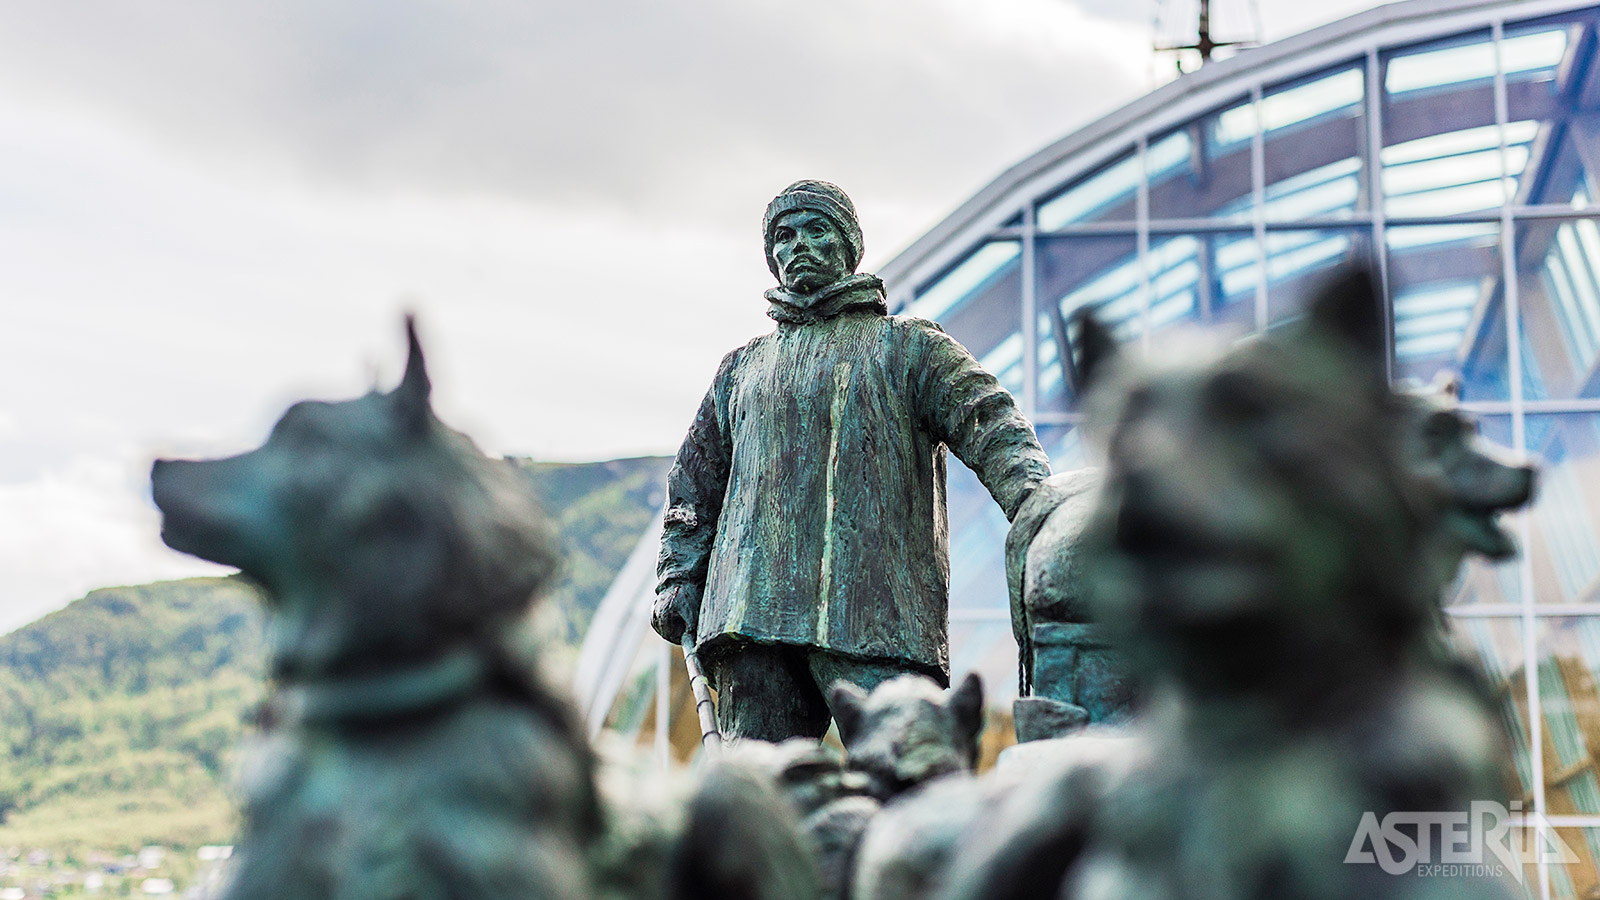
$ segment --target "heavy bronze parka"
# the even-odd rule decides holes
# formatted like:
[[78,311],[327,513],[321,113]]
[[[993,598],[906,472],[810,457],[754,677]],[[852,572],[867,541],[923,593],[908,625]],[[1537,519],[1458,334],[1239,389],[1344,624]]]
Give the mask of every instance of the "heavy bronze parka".
[[948,679],[948,528],[945,499],[945,447],[972,469],[1010,519],[1035,486],[1050,473],[1046,456],[1010,394],[959,344],[929,320],[888,315],[881,280],[862,273],[803,297],[776,287],[766,293],[777,328],[725,356],[668,476],[669,502],[658,569],[661,591],[681,582],[701,588],[696,638],[704,653],[714,656],[740,640],[810,647],[858,658],[892,660]]

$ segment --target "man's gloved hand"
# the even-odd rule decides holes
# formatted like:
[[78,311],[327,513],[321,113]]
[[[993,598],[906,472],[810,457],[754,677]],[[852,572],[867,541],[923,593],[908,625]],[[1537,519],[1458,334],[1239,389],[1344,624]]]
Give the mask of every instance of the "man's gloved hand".
[[664,639],[674,644],[679,643],[685,633],[693,633],[697,624],[701,593],[701,586],[683,582],[674,582],[657,595],[652,612],[652,627]]

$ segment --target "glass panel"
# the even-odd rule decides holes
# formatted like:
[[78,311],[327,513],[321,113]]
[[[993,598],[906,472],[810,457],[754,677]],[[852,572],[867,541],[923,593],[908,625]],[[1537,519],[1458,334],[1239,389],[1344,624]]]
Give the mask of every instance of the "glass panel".
[[1505,202],[1505,185],[1501,182],[1502,172],[1516,179],[1526,170],[1530,156],[1530,144],[1538,129],[1534,122],[1509,122],[1505,130],[1506,144],[1503,156],[1500,149],[1501,130],[1493,125],[1471,127],[1421,138],[1384,148],[1382,155],[1384,166],[1382,184],[1386,199],[1386,214],[1395,218],[1447,216],[1497,208]]
[[919,291],[905,311],[909,314],[938,321],[945,330],[960,342],[1014,393],[1020,394],[1022,386],[1021,343],[1021,280],[1020,243],[1015,241],[994,241],[983,245],[943,275]]
[[1260,249],[1253,233],[1231,233],[1199,237],[1209,248],[1215,288],[1216,301],[1208,307],[1212,322],[1220,322],[1230,330],[1230,337],[1254,331],[1257,325],[1256,300],[1262,281],[1262,258]]
[[1265,190],[1264,209],[1267,219],[1283,221],[1319,217],[1345,217],[1364,207],[1362,161],[1366,144],[1364,72],[1360,67],[1348,66],[1266,92],[1262,98],[1261,111],[1264,133]]
[[1600,415],[1574,413],[1555,415],[1527,415],[1525,423],[1529,454],[1541,461],[1538,490],[1528,521],[1530,533],[1526,556],[1531,567],[1535,603],[1600,603],[1600,534],[1596,527],[1600,492]]
[[632,738],[639,734],[648,717],[653,721],[653,701],[656,688],[659,645],[656,640],[642,639],[632,649],[631,660],[628,665],[627,673],[606,717],[605,730]]
[[[1499,207],[1505,200],[1499,130],[1496,124],[1493,88],[1495,52],[1487,31],[1431,43],[1386,55],[1384,65],[1382,180],[1386,214],[1391,217],[1441,216]],[[1516,168],[1527,162],[1524,155]]]
[[[1009,604],[1004,568],[1004,541],[1009,525],[1003,513],[973,472],[950,454],[947,458],[947,508],[950,527],[950,610],[1009,610]],[[1011,673],[1015,673],[1013,657]]]
[[1256,127],[1257,117],[1248,99],[1242,99],[1234,105],[1217,113],[1209,124],[1208,133],[1211,139],[1207,155],[1220,155],[1230,151],[1251,140]]
[[1540,704],[1543,722],[1543,756],[1547,815],[1600,815],[1600,772],[1596,768],[1596,752],[1600,750],[1600,695],[1596,691],[1596,678],[1600,676],[1600,616],[1547,617],[1538,620]]
[[1403,50],[1390,55],[1385,68],[1385,86],[1387,94],[1396,95],[1422,91],[1436,92],[1449,90],[1463,84],[1492,81],[1495,71],[1495,55],[1490,33],[1482,31]]
[[[1526,127],[1528,133],[1527,160],[1516,180],[1514,197],[1517,204],[1583,209],[1592,203],[1600,159],[1595,146],[1596,128],[1591,118],[1582,114],[1600,109],[1600,74],[1594,69],[1594,43],[1580,40],[1581,27],[1573,21],[1547,21],[1507,28],[1504,50],[1507,67],[1507,97],[1509,119]],[[1592,21],[1595,13],[1586,10],[1581,19]]]
[[1126,323],[1129,317],[1137,318],[1142,308],[1140,290],[1142,279],[1137,253],[1137,242],[1133,235],[1043,238],[1037,244],[1038,351],[1039,357],[1038,409],[1064,412],[1074,407],[1077,400],[1069,365],[1070,353],[1069,317],[1081,306],[1097,307],[1104,322],[1119,330],[1119,337],[1127,339]]
[[1349,264],[1360,264],[1375,272],[1376,266],[1372,256],[1370,236],[1365,228],[1339,228],[1334,229],[1280,230],[1268,231],[1265,236],[1269,325],[1276,326],[1291,321],[1301,314],[1307,301],[1336,268]]
[[1005,388],[1020,400],[1024,385],[1023,348],[1023,334],[1019,331],[1011,333],[978,359],[981,366],[995,376]]
[[1151,141],[1146,151],[1150,185],[1150,215],[1153,221],[1180,219],[1224,219],[1247,222],[1253,210],[1251,159],[1255,112],[1246,98]]
[[[1222,292],[1216,256],[1217,241],[1215,235],[1155,236],[1151,238],[1148,263],[1150,287],[1150,303],[1146,320],[1132,319],[1123,324],[1125,340],[1137,339],[1147,327],[1153,336],[1174,328],[1199,325],[1214,327],[1230,326],[1238,334],[1246,333],[1253,322],[1252,303],[1239,302],[1253,297],[1253,287],[1240,288],[1231,296]],[[1255,271],[1254,259],[1243,262],[1246,273]]]
[[[1550,878],[1550,897],[1554,900],[1589,900],[1600,895],[1600,875],[1597,871],[1597,863],[1600,859],[1600,829],[1588,828],[1554,828],[1546,832],[1551,838],[1547,840],[1543,852],[1547,859]],[[1538,844],[1530,842],[1524,854],[1529,861],[1536,860]]]
[[1082,430],[1074,426],[1042,426],[1037,429],[1038,437],[1042,446],[1049,455],[1053,472],[1060,473],[1088,467],[1091,464],[1089,460],[1089,447],[1085,446]]
[[1600,223],[1590,219],[1564,221],[1525,220],[1516,224],[1519,273],[1519,294],[1524,360],[1524,395],[1533,399],[1600,398],[1600,379],[1595,376],[1600,364]]
[[1048,232],[1068,225],[1090,222],[1133,222],[1136,214],[1136,196],[1140,175],[1139,161],[1132,150],[1040,205],[1036,214],[1036,227]]
[[1498,563],[1491,563],[1479,557],[1471,557],[1463,562],[1459,576],[1453,585],[1447,589],[1445,600],[1447,608],[1463,607],[1478,604],[1516,604],[1521,602],[1519,564],[1517,560],[1510,560]]
[[1524,643],[1522,623],[1517,619],[1496,617],[1449,617],[1450,642],[1462,657],[1476,662],[1500,712],[1500,724],[1506,731],[1513,751],[1502,797],[1495,798],[1507,803],[1521,799],[1528,809],[1532,808],[1530,789],[1532,782]]
[[1492,223],[1395,226],[1385,231],[1389,255],[1389,288],[1395,319],[1395,377],[1430,383],[1441,371],[1455,372],[1460,378],[1464,400],[1509,400],[1509,381],[1501,277],[1502,268],[1497,225]]
[[941,322],[946,314],[958,310],[964,304],[981,295],[984,289],[1009,274],[1014,274],[1015,267],[1020,264],[1020,243],[1013,241],[995,241],[983,245],[940,277],[919,290],[906,313]]
[[[1519,560],[1515,559],[1493,564],[1476,555],[1464,560],[1458,579],[1446,590],[1445,603],[1447,607],[1469,606],[1480,604],[1520,604],[1523,600]],[[1476,417],[1480,439],[1488,444],[1487,452],[1498,453],[1510,459],[1512,442],[1512,423],[1510,415],[1484,415]],[[1508,519],[1502,514],[1501,526],[1509,530],[1513,527]]]
[[[983,680],[985,706],[992,709],[998,706],[1008,707],[1016,695],[1018,672],[1018,654],[1007,611],[1006,617],[992,621],[957,621],[950,625],[950,661],[952,684],[956,684],[969,672],[976,672]],[[986,745],[997,737],[986,730],[983,737]],[[1005,743],[1015,743],[1013,734]]]

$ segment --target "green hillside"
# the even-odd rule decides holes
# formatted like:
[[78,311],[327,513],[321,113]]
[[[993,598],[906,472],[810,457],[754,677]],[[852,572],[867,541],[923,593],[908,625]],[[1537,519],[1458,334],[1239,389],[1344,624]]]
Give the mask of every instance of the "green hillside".
[[[41,864],[0,880],[0,887],[76,875],[152,844],[172,849],[158,875],[175,879],[181,889],[194,872],[193,850],[204,844],[230,843],[235,826],[229,788],[236,744],[262,691],[264,645],[255,591],[245,580],[215,577],[100,590],[8,635],[0,636],[0,829],[0,872],[7,856],[32,857]],[[604,591],[662,500],[666,459],[646,458],[590,464],[523,463],[561,527],[568,565],[547,599],[557,639],[576,643]]]
[[575,643],[585,631],[599,601],[636,544],[641,533],[665,501],[665,476],[672,460],[662,457],[646,457],[587,464],[540,463],[520,460],[544,500],[547,510],[559,519],[565,554],[564,574],[549,596],[565,620],[567,641]]
[[[8,761],[0,769],[0,847],[47,851],[51,869],[84,867],[92,856],[128,854],[152,843],[188,850],[209,843],[229,843],[235,824],[225,784],[246,712],[261,695],[262,638],[254,591],[238,578],[208,578],[98,591],[0,640],[0,754]],[[170,877],[185,878],[193,853],[172,854]]]

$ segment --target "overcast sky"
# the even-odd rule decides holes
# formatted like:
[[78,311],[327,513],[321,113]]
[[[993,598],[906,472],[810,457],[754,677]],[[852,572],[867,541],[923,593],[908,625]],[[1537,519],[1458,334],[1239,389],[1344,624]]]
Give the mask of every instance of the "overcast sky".
[[[1185,0],[1133,3],[1122,0],[681,0],[474,0],[289,0],[235,3],[0,0],[0,376],[8,386],[0,408],[0,634],[95,588],[214,570],[161,547],[146,484],[151,458],[232,453],[253,446],[294,398],[344,398],[395,380],[402,363],[400,311],[418,311],[441,416],[494,452],[570,461],[673,452],[722,353],[767,330],[759,220],[766,201],[791,180],[816,176],[843,185],[860,208],[871,270],[1015,161],[1165,81],[1173,65],[1149,52],[1158,22],[1169,40],[1192,11]],[[1340,0],[1307,11],[1289,0],[1261,0],[1258,17],[1246,2],[1218,3],[1217,31],[1281,37],[1371,4]]]

